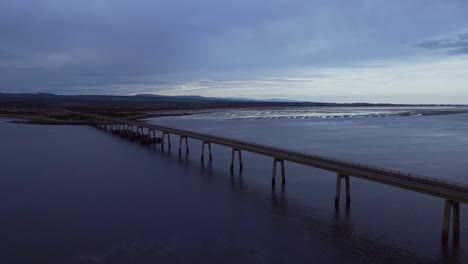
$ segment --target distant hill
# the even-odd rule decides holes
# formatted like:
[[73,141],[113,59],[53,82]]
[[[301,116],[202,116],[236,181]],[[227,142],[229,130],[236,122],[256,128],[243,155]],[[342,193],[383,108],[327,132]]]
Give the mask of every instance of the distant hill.
[[0,93],[0,108],[69,108],[73,107],[104,108],[136,108],[148,110],[149,109],[189,109],[237,107],[252,107],[275,106],[308,106],[329,105],[324,103],[293,102],[286,100],[277,99],[267,100],[257,100],[245,98],[227,98],[207,97],[190,95],[182,96],[169,96],[149,94],[141,94],[130,96],[104,95],[58,95],[47,93],[20,93],[14,94],[4,93]]
[[234,101],[263,102],[298,102],[300,101],[288,99],[273,98],[269,99],[255,99],[247,98],[225,97],[206,97],[193,95],[175,96],[166,96],[150,94],[138,94],[133,96],[142,97],[155,97],[159,98],[168,97],[186,99],[191,99],[212,100],[221,100]]
[[367,107],[378,106],[380,107],[409,106],[411,105],[381,104],[360,103],[344,104],[332,103],[304,102],[282,99],[257,100],[245,98],[223,98],[196,96],[191,95],[183,96],[168,96],[148,94],[140,94],[132,96],[100,95],[58,95],[47,93],[20,93],[16,94],[0,93],[0,109],[33,109],[56,108],[63,108],[81,110],[102,109],[106,109],[114,111],[116,109],[123,110],[127,109],[132,111],[139,110],[143,111],[160,110],[189,109],[226,108],[261,107],[337,107],[341,106],[352,107]]
[[252,102],[257,101],[269,101],[267,100],[258,100],[254,99],[246,98],[222,97],[206,97],[194,95],[171,96],[166,96],[150,94],[138,94],[133,96],[142,97],[151,97],[162,98],[167,97],[185,99],[190,99],[209,100],[214,100],[218,101],[222,100],[229,101],[244,101],[242,102],[248,101]]

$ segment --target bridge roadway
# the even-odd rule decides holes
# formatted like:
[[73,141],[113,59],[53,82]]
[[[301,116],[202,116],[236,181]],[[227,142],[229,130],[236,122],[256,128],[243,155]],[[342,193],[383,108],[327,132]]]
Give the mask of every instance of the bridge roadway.
[[[341,184],[341,179],[345,177],[346,183],[347,205],[350,201],[349,176],[355,177],[379,183],[409,190],[425,194],[442,198],[446,200],[443,232],[448,233],[450,222],[451,209],[453,208],[454,224],[454,240],[457,240],[455,232],[459,232],[458,228],[459,220],[459,203],[468,204],[468,186],[463,184],[388,169],[335,159],[318,155],[311,154],[270,146],[202,133],[175,128],[127,120],[107,117],[96,115],[79,113],[93,119],[93,122],[102,125],[109,125],[118,126],[119,130],[121,125],[134,126],[141,129],[146,128],[149,136],[150,130],[161,131],[167,135],[170,134],[202,141],[204,148],[205,143],[211,143],[229,147],[233,149],[231,165],[234,158],[234,151],[239,151],[239,161],[242,165],[240,151],[246,151],[274,158],[273,167],[273,186],[276,169],[276,163],[281,162],[282,167],[283,185],[284,183],[284,161],[288,161],[338,173],[335,201],[336,205],[339,200]],[[448,239],[443,237],[443,242]]]

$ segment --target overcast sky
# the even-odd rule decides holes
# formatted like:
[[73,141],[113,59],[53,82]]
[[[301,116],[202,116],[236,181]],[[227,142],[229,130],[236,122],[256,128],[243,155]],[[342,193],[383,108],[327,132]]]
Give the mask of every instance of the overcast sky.
[[60,94],[127,94],[150,93],[169,95],[197,95],[222,97],[283,98],[302,100],[346,102],[468,103],[468,0],[373,0],[361,1],[265,0],[38,0],[0,0],[0,92],[48,92]]

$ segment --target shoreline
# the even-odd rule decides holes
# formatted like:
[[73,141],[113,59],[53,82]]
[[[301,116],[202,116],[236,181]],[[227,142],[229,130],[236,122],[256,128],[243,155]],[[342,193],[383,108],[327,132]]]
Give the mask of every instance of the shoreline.
[[[109,117],[120,118],[142,122],[147,122],[147,119],[174,116],[185,116],[203,114],[217,113],[229,111],[266,111],[270,110],[279,111],[296,111],[300,110],[305,111],[337,109],[369,109],[369,107],[278,107],[242,107],[238,108],[217,108],[195,109],[179,109],[159,111],[137,112],[138,113],[126,112],[110,112],[106,113]],[[430,116],[445,115],[468,114],[468,107],[435,107],[431,108],[425,107],[417,108],[419,107],[401,107],[403,111],[398,113],[378,114],[361,115],[345,114],[330,115],[325,117],[319,116],[288,116],[252,117],[247,120],[276,119],[299,119],[342,118],[365,117],[379,117],[402,116]],[[59,116],[61,115],[67,117],[64,113],[73,116],[73,113],[67,110],[56,111],[51,113],[46,111],[42,113],[39,110],[36,115],[30,113],[22,115],[17,113],[13,114],[0,113],[0,118],[6,119],[6,122],[20,124],[43,125],[86,125],[89,121],[85,119],[60,119],[47,116],[41,116],[41,114],[48,114]],[[399,109],[392,107],[381,107],[377,109]],[[245,118],[236,118],[240,120]]]

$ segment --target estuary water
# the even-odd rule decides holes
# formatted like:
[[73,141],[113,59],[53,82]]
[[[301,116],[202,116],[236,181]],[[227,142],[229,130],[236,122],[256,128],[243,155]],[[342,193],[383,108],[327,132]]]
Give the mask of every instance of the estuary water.
[[[461,205],[461,244],[442,247],[440,241],[444,200],[351,177],[351,207],[346,209],[343,199],[339,211],[334,208],[336,174],[286,162],[286,185],[282,189],[279,180],[276,189],[271,188],[272,158],[243,152],[244,171],[229,172],[231,149],[213,145],[213,162],[200,163],[201,142],[189,140],[190,154],[178,156],[178,138],[172,136],[172,150],[161,150],[160,146],[141,146],[92,127],[80,126],[44,126],[16,124],[0,122],[0,263],[468,263],[468,212],[465,205]],[[468,114],[437,116],[408,116],[296,119],[228,119],[220,117],[194,116],[155,118],[148,122],[255,142],[415,173],[468,184]]]

